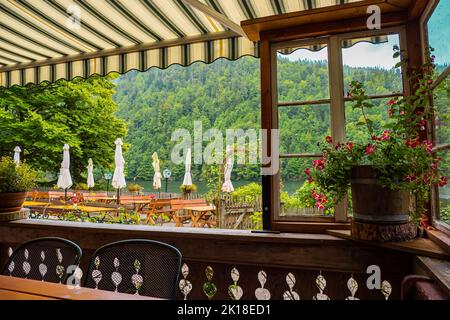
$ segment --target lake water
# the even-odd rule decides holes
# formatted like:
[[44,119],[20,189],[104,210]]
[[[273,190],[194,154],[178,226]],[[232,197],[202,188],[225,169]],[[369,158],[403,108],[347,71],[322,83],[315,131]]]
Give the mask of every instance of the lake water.
[[[181,189],[179,189],[182,184],[182,181],[175,181],[169,180],[167,184],[167,192],[172,193],[179,193]],[[302,184],[301,182],[295,181],[293,182],[283,182],[284,189],[290,194],[294,193]],[[136,183],[144,187],[145,192],[154,192],[152,181],[140,181],[136,181]],[[195,182],[194,180],[194,184],[196,184],[198,189],[197,192],[203,194],[208,192],[207,182]],[[236,189],[241,186],[249,184],[253,182],[262,183],[259,181],[244,181],[238,180],[240,181],[232,181],[234,188]],[[165,193],[165,180],[163,179],[162,183],[162,187],[161,191]],[[130,183],[132,182],[128,181]]]

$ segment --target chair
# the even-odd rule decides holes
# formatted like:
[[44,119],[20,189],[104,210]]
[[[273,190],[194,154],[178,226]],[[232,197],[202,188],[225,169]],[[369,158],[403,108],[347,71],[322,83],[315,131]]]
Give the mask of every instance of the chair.
[[178,249],[168,244],[150,240],[126,240],[108,244],[98,249],[92,257],[85,280],[85,287],[118,292],[132,294],[136,294],[166,299],[176,299],[182,256]]
[[78,245],[71,241],[60,238],[38,238],[25,243],[14,250],[4,267],[2,274],[10,276],[56,283],[66,283],[67,277],[69,276],[68,271],[69,266],[78,266],[82,256],[82,250]]

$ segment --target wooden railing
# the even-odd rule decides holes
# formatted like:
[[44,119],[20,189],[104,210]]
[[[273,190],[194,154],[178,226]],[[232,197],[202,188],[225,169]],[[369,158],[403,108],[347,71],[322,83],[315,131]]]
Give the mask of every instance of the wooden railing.
[[[115,225],[37,220],[22,220],[22,221],[0,224],[0,266],[4,265],[10,251],[19,244],[34,238],[53,236],[67,238],[79,244],[83,250],[83,257],[80,268],[84,271],[95,249],[104,244],[125,239],[151,239],[165,242],[175,246],[183,253],[183,267],[179,285],[178,299],[307,299],[399,299],[401,279],[412,271],[412,255],[373,247],[364,247],[356,243],[327,235],[293,234],[254,234],[249,231],[239,230],[208,230],[181,228]],[[383,290],[379,289],[370,290],[366,284],[368,278],[367,269],[370,265],[377,265],[381,271],[380,278]]]

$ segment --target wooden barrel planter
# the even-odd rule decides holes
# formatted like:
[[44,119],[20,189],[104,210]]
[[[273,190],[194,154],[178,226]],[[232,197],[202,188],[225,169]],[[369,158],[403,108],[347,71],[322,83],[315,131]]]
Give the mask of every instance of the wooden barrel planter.
[[359,240],[363,240],[383,242],[396,242],[405,241],[413,239],[417,236],[417,227],[409,221],[409,212],[411,197],[409,193],[401,190],[392,190],[383,187],[377,182],[376,172],[372,166],[355,166],[352,170],[352,178],[351,182],[352,194],[353,215],[352,228],[352,238]]
[[25,218],[26,211],[22,210],[22,206],[25,200],[26,196],[26,192],[22,192],[18,193],[0,193],[0,221],[9,221],[21,219]]

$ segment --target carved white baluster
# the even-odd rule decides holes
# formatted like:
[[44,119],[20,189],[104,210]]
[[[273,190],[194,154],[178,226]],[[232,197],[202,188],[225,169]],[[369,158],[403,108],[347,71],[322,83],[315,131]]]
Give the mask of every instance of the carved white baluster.
[[31,270],[31,266],[29,262],[28,263],[29,256],[29,252],[26,248],[25,250],[24,253],[25,260],[22,265],[22,268],[25,274],[25,278],[27,278],[29,273]]
[[351,295],[346,298],[346,300],[359,300],[359,299],[355,297],[357,291],[359,287],[357,282],[353,277],[353,275],[351,275],[347,282],[347,287],[350,292]]
[[390,283],[388,281],[384,280],[381,285],[381,291],[385,298],[387,301],[392,293],[392,287]]
[[291,273],[289,273],[286,277],[286,282],[289,288],[289,290],[284,292],[283,295],[283,299],[286,300],[300,300],[300,298],[299,294],[295,291],[294,292],[294,287],[296,283],[296,279],[294,275]]
[[187,297],[192,290],[192,284],[188,279],[187,281],[187,277],[189,274],[189,267],[186,265],[188,264],[183,264],[182,269],[181,268],[183,279],[180,280],[179,285],[180,290],[184,297],[184,300],[187,300]]
[[132,276],[132,284],[135,286],[136,290],[135,294],[138,295],[139,295],[139,290],[141,287],[143,283],[143,279],[142,275],[139,274],[139,271],[141,267],[141,265],[140,261],[136,259],[134,263],[134,265],[136,272],[137,273]]
[[242,298],[243,294],[243,289],[236,283],[239,281],[240,275],[239,271],[235,268],[234,267],[231,271],[231,277],[233,281],[233,284],[229,286],[228,291],[228,293],[231,299],[234,300],[239,300]]
[[95,269],[93,270],[91,275],[96,285],[95,289],[98,289],[98,285],[102,279],[102,274],[100,270],[99,271],[100,262],[100,258],[97,256],[94,260]]
[[260,271],[258,274],[258,280],[260,283],[261,287],[256,289],[255,292],[255,296],[257,300],[270,300],[271,296],[270,291],[264,288],[265,285],[267,281],[267,275],[265,271]]
[[44,264],[45,258],[45,252],[43,251],[41,251],[41,256],[40,254],[41,262],[39,266],[39,271],[41,275],[41,280],[44,281],[44,278],[47,273],[48,269],[46,265]]
[[[9,275],[12,276],[12,274],[15,268],[15,262],[13,261],[11,261],[10,265],[8,267]],[[8,250],[8,258],[12,257],[13,251],[12,247],[9,247]]]
[[65,273],[65,269],[63,265],[62,267],[63,256],[59,247],[58,249],[57,247],[56,252],[58,263],[58,264],[56,267],[56,273],[59,279],[59,283],[61,283]]
[[115,292],[118,292],[118,287],[122,281],[122,276],[118,271],[119,265],[120,267],[120,262],[118,258],[116,257],[114,260],[113,264],[114,264],[115,271],[112,273],[111,278],[115,286],[116,287]]
[[330,300],[330,299],[327,295],[323,293],[327,285],[325,277],[320,273],[321,274],[317,277],[315,282],[318,289],[319,289],[319,293],[316,294],[313,298],[313,300]]

